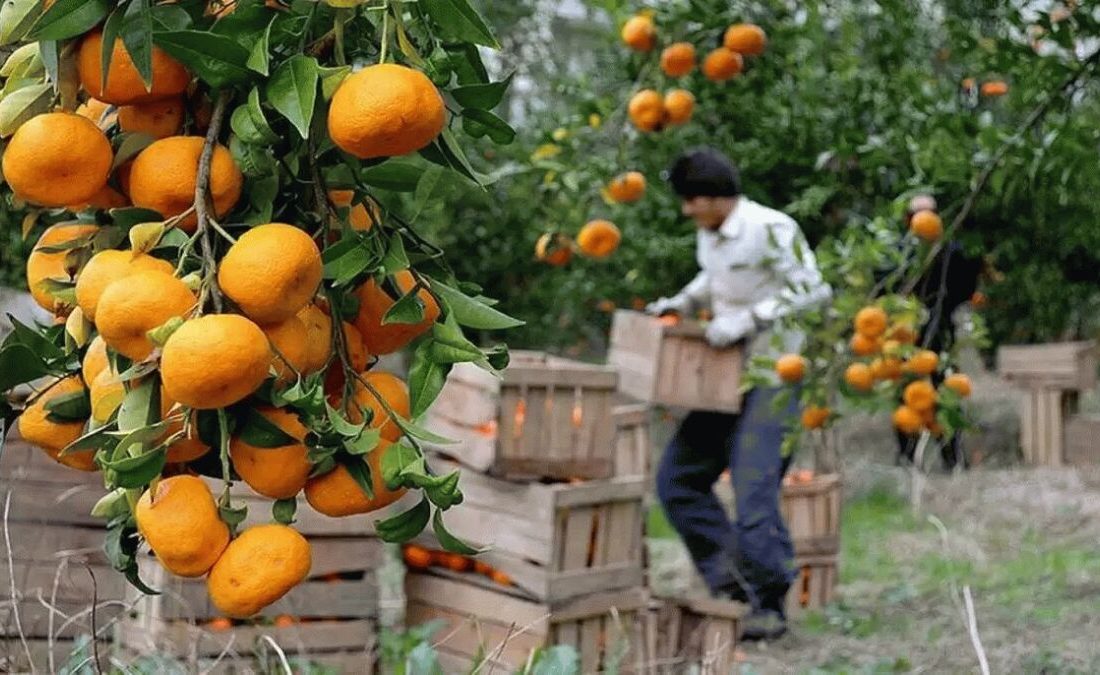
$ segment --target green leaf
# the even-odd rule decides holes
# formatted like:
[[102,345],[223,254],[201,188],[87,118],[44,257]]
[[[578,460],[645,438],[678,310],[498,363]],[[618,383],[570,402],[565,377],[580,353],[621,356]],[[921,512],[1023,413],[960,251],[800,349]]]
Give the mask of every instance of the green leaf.
[[21,322],[12,315],[8,313],[8,319],[12,329],[12,333],[7,340],[14,344],[21,344],[29,348],[45,360],[50,361],[65,357],[65,352],[50,338],[49,329],[45,331],[35,329]]
[[524,325],[524,322],[513,318],[485,304],[466,295],[460,291],[441,282],[433,279],[430,286],[445,302],[459,324],[472,328],[484,330],[493,330],[513,328]]
[[326,415],[334,431],[340,435],[349,438],[355,438],[361,435],[368,422],[364,421],[359,424],[354,424],[345,419],[339,412],[326,402]]
[[160,418],[160,388],[156,378],[149,378],[127,392],[118,410],[118,431],[129,432],[147,427],[157,422]]
[[472,547],[456,537],[446,530],[442,517],[442,510],[436,508],[433,518],[433,529],[438,540],[445,550],[467,556],[478,555],[485,550]]
[[23,39],[40,14],[40,0],[5,0],[0,7],[0,45],[6,45]]
[[364,461],[358,458],[352,458],[351,461],[346,462],[344,466],[362,491],[366,495],[369,500],[374,498],[373,484],[371,473],[371,467]]
[[249,409],[242,419],[242,425],[238,433],[240,440],[256,448],[277,448],[300,443],[301,442],[285,432],[265,417],[255,409]]
[[118,8],[110,13],[102,28],[102,37],[100,49],[101,71],[100,87],[106,89],[108,76],[113,58],[114,45],[119,35],[125,15],[123,8]]
[[18,89],[5,96],[0,101],[0,136],[7,137],[15,133],[26,121],[39,114],[49,111],[54,98],[53,86],[49,84],[35,84]]
[[241,138],[235,136],[230,139],[230,151],[243,174],[251,178],[266,177],[272,175],[276,168],[276,161],[271,149],[266,145],[243,142],[245,141]]
[[152,19],[158,31],[179,31],[187,29],[192,23],[191,18],[185,9],[176,5],[157,4],[152,9]]
[[493,113],[475,108],[468,108],[463,111],[463,128],[467,133],[476,138],[486,135],[497,144],[506,145],[514,141],[516,134],[515,130],[502,119]]
[[514,73],[508,76],[505,80],[486,84],[476,84],[457,87],[450,91],[451,96],[464,108],[474,108],[486,111],[491,110],[499,105],[514,77]]
[[117,488],[98,500],[91,510],[90,515],[107,520],[129,513],[129,507],[126,497],[126,491],[122,488]]
[[379,429],[366,429],[356,437],[344,441],[343,447],[350,455],[357,456],[365,455],[375,450],[379,445],[381,438],[381,433]]
[[375,264],[375,257],[367,247],[362,243],[358,237],[348,237],[332,246],[326,248],[322,254],[324,278],[332,280],[335,286],[343,286],[370,268]]
[[420,343],[414,351],[410,367],[408,384],[409,388],[411,408],[411,417],[418,418],[424,414],[438,396],[446,382],[446,378],[452,366],[435,362],[431,357],[431,339],[429,338]]
[[467,339],[458,326],[453,316],[449,316],[443,323],[437,322],[433,325],[432,332],[433,342],[430,348],[431,358],[438,363],[445,364],[480,361],[484,359],[482,351]]
[[39,49],[39,45],[35,43],[29,43],[21,46],[11,53],[0,68],[0,77],[6,78],[17,77],[30,77],[43,71]]
[[[112,165],[112,171],[116,169],[123,164],[137,156],[143,150],[154,142],[154,139],[146,134],[140,133],[123,133],[116,136],[117,147]],[[155,213],[155,212],[144,210],[150,213]]]
[[132,227],[139,224],[159,220],[163,220],[163,215],[153,210],[137,207],[124,207],[110,210],[110,214],[115,224],[124,231],[128,231]]
[[422,427],[410,420],[402,418],[398,416],[395,421],[405,434],[411,437],[437,445],[446,445],[458,443],[457,441],[441,436]]
[[404,241],[400,233],[395,233],[389,239],[386,251],[381,262],[383,269],[388,276],[411,267],[404,245]]
[[406,511],[376,523],[376,531],[382,540],[391,543],[403,543],[417,536],[428,524],[431,514],[431,508],[428,499],[424,498],[417,505]]
[[[406,670],[402,671],[410,674],[423,675],[445,675],[445,672],[439,662],[438,652],[432,646],[428,640],[422,640],[415,643],[414,647],[409,651],[404,664]],[[467,671],[471,673],[480,671]]]
[[575,647],[568,645],[556,645],[539,650],[530,671],[525,675],[581,675],[580,656]]
[[39,47],[42,60],[49,79],[54,86],[55,91],[59,88],[60,72],[60,44],[56,41],[48,41],[44,40],[39,42]]
[[113,461],[104,461],[104,467],[115,473],[114,486],[129,489],[144,487],[160,474],[166,464],[167,448],[162,446],[152,451],[144,453],[135,457],[128,457]]
[[219,511],[220,518],[224,522],[233,530],[247,518],[248,506],[242,506],[234,508],[227,506],[220,506]]
[[295,520],[297,505],[297,500],[294,498],[275,500],[272,506],[272,517],[277,522],[286,525],[292,524]]
[[390,444],[383,454],[380,464],[383,480],[388,489],[395,490],[403,484],[403,473],[406,467],[422,459],[420,454],[414,449],[402,442]]
[[117,445],[117,441],[110,436],[111,432],[115,427],[114,422],[90,431],[63,448],[60,454],[64,456],[80,450],[89,450],[112,449]]
[[182,30],[154,34],[154,40],[157,45],[186,66],[201,79],[214,88],[222,88],[245,82],[253,77],[253,72],[246,66],[250,55],[248,50],[230,37],[197,30]]
[[323,99],[327,101],[331,99],[345,78],[351,73],[351,66],[339,66],[337,67],[321,67],[319,70],[321,77],[321,87]]
[[377,165],[363,170],[360,175],[361,180],[366,184],[394,192],[412,192],[416,190],[424,169],[424,164],[400,159],[391,159]]
[[20,344],[13,344],[0,349],[0,391],[6,391],[17,385],[31,382],[50,373],[49,369],[44,360],[28,347]]
[[61,423],[87,420],[91,413],[91,406],[87,392],[82,390],[68,393],[53,397],[44,405],[50,420]]
[[276,69],[266,87],[266,94],[273,107],[292,123],[303,139],[307,138],[316,103],[319,77],[318,63],[314,58],[301,55],[295,55],[283,63]]
[[443,167],[436,165],[431,165],[422,174],[417,186],[413,199],[414,203],[414,211],[409,215],[408,219],[410,223],[415,221],[425,206],[428,204],[431,197],[439,183],[444,171]]
[[415,287],[403,296],[388,309],[382,319],[382,325],[395,324],[418,324],[424,319],[424,306],[418,295],[420,290]]
[[481,58],[479,48],[474,44],[468,43],[443,44],[447,62],[456,75],[459,83],[464,85],[473,84],[488,84],[489,80],[486,68]]
[[246,64],[250,69],[260,74],[265,76],[269,75],[270,55],[270,41],[271,29],[274,24],[274,18],[268,24],[264,32],[252,47],[249,57]]
[[[121,28],[121,37],[124,45],[142,79],[147,91],[151,89],[153,77],[152,51],[153,43],[153,23],[149,0],[132,0],[125,13],[125,20]],[[107,70],[106,64],[102,70]]]
[[91,29],[106,17],[110,9],[110,4],[105,0],[57,0],[48,10],[44,12],[35,24],[28,37],[34,40],[63,40],[81,35]]
[[249,95],[248,102],[237,107],[231,115],[230,124],[233,131],[243,141],[249,144],[269,144],[277,142],[279,138],[271,128],[268,123],[259,102],[259,96],[258,89],[253,88]]
[[419,0],[420,8],[433,19],[445,36],[497,49],[501,46],[484,20],[466,0]]

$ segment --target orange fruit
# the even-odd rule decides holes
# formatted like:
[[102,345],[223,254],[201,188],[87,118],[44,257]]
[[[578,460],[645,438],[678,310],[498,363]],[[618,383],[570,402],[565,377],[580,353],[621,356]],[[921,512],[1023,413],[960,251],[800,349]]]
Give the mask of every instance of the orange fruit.
[[637,171],[629,171],[614,178],[607,186],[608,193],[612,200],[619,203],[629,203],[637,201],[643,197],[646,189],[646,180],[644,175]]
[[955,373],[946,377],[943,384],[949,389],[953,391],[961,397],[966,398],[972,393],[972,386],[970,378],[966,375],[961,373]]
[[917,332],[909,325],[901,323],[895,323],[889,330],[886,336],[887,339],[895,341],[900,344],[914,344],[918,337]]
[[142,253],[108,249],[95,254],[85,265],[77,276],[75,291],[77,303],[88,320],[96,321],[98,305],[107,288],[116,281],[124,279],[135,273],[155,271],[170,275],[174,272],[172,265],[167,262]]
[[696,62],[696,54],[695,47],[689,42],[679,42],[670,45],[662,51],[660,62],[661,69],[667,76],[677,78],[688,74],[694,69]]
[[1008,84],[1006,82],[999,80],[992,80],[981,84],[980,91],[981,95],[987,97],[994,98],[1003,96],[1007,94],[1009,90]]
[[[193,417],[189,433],[173,442],[167,449],[166,462],[171,463],[183,463],[190,462],[201,457],[211,450],[198,436]],[[183,430],[183,421],[170,423],[165,433],[165,439]],[[166,396],[162,390],[162,398]]]
[[797,354],[787,354],[780,357],[776,362],[775,367],[775,371],[782,381],[786,383],[796,383],[801,381],[804,377],[806,365],[804,358]]
[[858,391],[863,392],[869,391],[873,388],[874,382],[874,377],[871,369],[867,364],[861,363],[855,363],[848,366],[845,372],[845,380],[849,386]]
[[409,392],[406,383],[392,374],[381,372],[370,372],[360,375],[362,382],[356,380],[354,404],[348,414],[350,421],[357,424],[364,418],[356,406],[371,412],[370,428],[380,429],[382,437],[389,441],[397,441],[402,435],[401,429],[389,416],[382,402],[402,418],[408,418],[410,414]]
[[106,344],[101,336],[97,335],[89,344],[84,356],[82,364],[82,370],[81,374],[84,382],[92,382],[101,372],[109,367],[109,362]]
[[644,132],[650,132],[658,130],[664,123],[665,116],[664,101],[660,93],[651,89],[645,89],[634,94],[628,103],[628,114],[635,127]]
[[647,52],[652,50],[656,43],[656,30],[652,17],[641,15],[636,15],[629,19],[622,28],[621,37],[624,43],[636,51]]
[[535,255],[537,260],[553,266],[565,266],[572,258],[572,240],[566,235],[558,233],[543,233],[537,241],[535,248]]
[[195,308],[196,298],[184,282],[161,269],[136,272],[110,284],[105,288],[99,300],[96,311],[96,327],[110,348],[134,361],[145,359],[153,350],[154,345],[146,334],[173,318],[183,318]]
[[988,303],[988,298],[985,293],[979,291],[975,291],[970,298],[971,305],[976,309],[984,308]]
[[767,44],[767,39],[765,31],[757,25],[749,23],[742,23],[729,26],[724,34],[723,43],[724,47],[740,54],[756,56],[763,53]]
[[302,442],[308,431],[294,412],[270,407],[256,408],[257,413],[297,441],[288,445],[271,448],[252,446],[239,436],[232,439],[230,445],[230,456],[234,469],[249,486],[257,493],[273,499],[287,499],[295,496],[303,489],[312,469],[306,446]]
[[104,102],[90,97],[87,101],[81,104],[76,108],[75,113],[90,120],[102,129],[106,130],[117,123],[118,119],[118,114],[117,109],[108,115],[110,104]]
[[[172,218],[183,213],[194,204],[197,175],[204,139],[197,136],[172,136],[155,141],[134,158],[129,174],[128,191],[134,205],[156,211],[166,218]],[[227,148],[216,144],[212,157],[209,186],[214,208],[213,217],[219,218],[230,212],[239,201],[244,177]],[[193,213],[179,221],[178,227],[187,232],[195,232],[198,217]]]
[[443,566],[455,572],[465,572],[473,569],[473,561],[466,557],[456,553],[443,552],[439,554],[440,562]]
[[906,406],[919,413],[922,413],[930,410],[934,407],[937,398],[935,389],[930,382],[923,380],[918,380],[907,385],[903,392],[903,400]]
[[321,282],[323,270],[320,252],[315,242],[306,232],[294,226],[280,223],[270,223],[253,227],[240,236],[223,258],[218,268],[218,283],[225,294],[250,318],[260,323],[276,323],[292,318],[313,299]]
[[114,155],[110,142],[99,127],[85,117],[65,112],[39,114],[21,125],[11,138],[3,154],[2,167],[4,178],[16,195],[30,202],[47,207],[62,207],[86,202],[99,192],[107,183]]
[[874,339],[883,335],[887,327],[888,319],[886,312],[881,308],[873,306],[869,306],[861,309],[856,315],[854,322],[855,331],[865,337]]
[[308,576],[312,563],[311,545],[302,535],[290,527],[279,524],[263,524],[249,527],[228,545],[211,569],[207,582],[208,593],[214,606],[228,616],[242,619],[252,616],[278,600]]
[[501,570],[493,570],[490,575],[491,580],[495,583],[502,586],[510,586],[514,583],[509,575]]
[[902,405],[895,410],[892,416],[892,420],[895,427],[904,434],[913,435],[919,433],[923,426],[923,422],[920,414],[908,406]]
[[703,64],[703,73],[709,79],[716,82],[721,82],[732,78],[740,74],[743,69],[743,59],[741,54],[724,47],[719,47],[708,54],[705,58]]
[[488,576],[492,574],[493,570],[491,566],[484,562],[479,560],[474,560],[474,573],[480,574]]
[[[392,323],[382,324],[383,319],[388,311],[401,296],[393,297],[388,290],[378,285],[373,278],[368,280],[356,291],[361,304],[354,324],[363,338],[367,352],[374,355],[380,355],[392,353],[401,349],[414,339],[431,328],[440,313],[439,306],[427,288],[421,287],[416,296],[424,306],[423,318],[419,323],[413,324]],[[416,279],[410,270],[402,270],[393,275],[392,280],[402,295],[407,294],[416,286]]]
[[129,201],[126,196],[120,193],[107,184],[94,195],[86,202],[78,204],[67,205],[66,209],[74,213],[90,209],[97,210],[107,210],[117,208],[121,208],[129,205]]
[[387,506],[401,498],[407,490],[403,488],[391,491],[385,486],[381,469],[381,459],[386,450],[390,447],[390,443],[384,439],[365,458],[353,457],[350,461],[366,461],[370,469],[373,498],[368,497],[345,466],[338,464],[336,468],[329,472],[309,479],[305,487],[305,496],[312,508],[318,512],[331,517],[340,517],[371,512]]
[[195,409],[212,409],[226,407],[243,399],[258,389],[267,376],[271,361],[271,352],[267,337],[256,324],[242,316],[227,314],[211,314],[187,321],[170,337],[163,348],[160,370],[165,391],[174,400]]
[[342,150],[360,159],[405,155],[427,147],[442,131],[446,122],[445,106],[441,95],[428,77],[419,71],[400,65],[388,63],[368,66],[343,80],[331,101],[328,117],[328,131],[333,142]]
[[[303,372],[308,373],[317,372],[326,365],[332,352],[332,319],[315,304],[310,303],[298,312],[297,317],[302,322],[306,329],[306,335],[307,349],[303,365]],[[365,368],[365,363],[359,368]]]
[[63,456],[59,455],[62,450],[84,434],[85,421],[52,421],[45,406],[52,400],[58,397],[84,391],[84,386],[79,376],[73,375],[59,380],[27,406],[18,418],[19,435],[27,442],[42,449],[50,457],[61,464],[84,471],[95,471],[94,452],[89,450],[74,452]]
[[[344,337],[344,343],[346,348],[349,365],[357,372],[365,371],[370,360],[370,355],[367,350],[362,335],[359,330],[347,322],[342,322]],[[326,375],[325,386],[325,391],[332,394],[341,394],[346,380],[343,365],[344,364],[335,358]]]
[[100,372],[94,380],[88,385],[92,420],[101,425],[107,422],[121,404],[126,394],[125,384],[118,379],[118,374],[109,368]]
[[589,257],[601,259],[609,257],[619,246],[622,236],[617,226],[607,220],[597,219],[589,222],[580,230],[576,239],[578,248],[582,254]]
[[182,98],[177,97],[167,99],[121,107],[118,113],[118,123],[121,130],[125,132],[142,133],[158,140],[178,134],[181,130],[184,118],[184,107]]
[[98,227],[92,224],[70,223],[59,223],[46,229],[35,245],[27,260],[26,267],[27,286],[35,302],[46,310],[53,311],[58,301],[41,285],[44,280],[51,279],[66,281],[70,279],[70,271],[66,262],[68,251],[48,252],[41,250],[47,247],[53,247],[89,237],[98,231]]
[[937,240],[943,235],[943,224],[941,218],[934,212],[930,210],[921,210],[914,214],[911,219],[909,227],[911,232],[916,236],[925,241],[930,242]]
[[233,628],[233,620],[223,617],[217,617],[207,622],[203,625],[204,629],[214,632],[219,632],[229,630]]
[[421,546],[413,545],[406,545],[403,550],[403,557],[407,567],[411,569],[423,570],[430,568],[432,561],[432,556],[431,552]]
[[971,77],[966,77],[961,82],[961,87],[965,90],[969,91],[974,89],[976,83],[975,79]]
[[343,208],[350,208],[347,221],[352,230],[365,232],[370,230],[374,222],[381,220],[381,214],[377,203],[368,198],[364,202],[352,204],[355,198],[355,192],[351,190],[330,190],[327,195],[336,207]]
[[868,337],[860,333],[855,333],[850,341],[850,347],[853,353],[858,356],[868,356],[877,353],[881,347],[880,342],[874,338]]
[[261,327],[271,344],[272,349],[271,366],[275,371],[277,382],[287,383],[296,380],[296,373],[303,374],[308,367],[310,354],[309,333],[305,323],[295,315],[283,321],[275,324],[266,324]]
[[822,428],[829,418],[831,411],[826,407],[812,405],[806,407],[803,411],[801,417],[801,422],[804,428],[809,429],[815,429]]
[[677,89],[667,92],[664,98],[664,104],[666,112],[665,122],[670,125],[681,125],[687,123],[691,118],[693,113],[695,102],[695,97],[691,92],[683,89]]
[[899,358],[892,357],[875,359],[871,364],[871,369],[873,376],[876,380],[897,380],[901,378],[903,365]]
[[293,616],[285,614],[281,614],[276,617],[273,623],[274,626],[280,628],[287,628],[295,625],[296,621]]
[[147,88],[120,37],[113,44],[105,87],[103,86],[102,49],[103,36],[101,31],[97,30],[86,35],[80,45],[77,63],[81,84],[93,97],[102,101],[121,106],[154,101],[179,95],[186,90],[190,82],[190,75],[184,66],[154,45],[152,52],[152,86]]
[[939,363],[938,355],[934,351],[928,350],[920,350],[911,356],[905,364],[905,371],[922,376],[930,375],[936,371]]
[[188,475],[178,475],[158,481],[155,491],[146,490],[138,501],[135,514],[138,529],[163,566],[175,574],[186,577],[198,577],[207,573],[223,553],[229,541],[229,529],[221,519],[210,488],[201,478]]

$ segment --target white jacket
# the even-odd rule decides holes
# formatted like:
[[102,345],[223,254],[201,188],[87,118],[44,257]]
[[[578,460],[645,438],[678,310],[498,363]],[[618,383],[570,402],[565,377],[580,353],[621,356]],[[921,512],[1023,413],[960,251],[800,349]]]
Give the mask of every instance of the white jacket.
[[770,344],[775,334],[769,329],[777,318],[826,302],[831,297],[831,291],[818,270],[815,257],[797,223],[787,215],[741,196],[732,212],[715,232],[699,228],[697,235],[697,259],[701,271],[676,297],[654,303],[658,313],[662,308],[689,313],[708,307],[714,314],[707,332],[708,341],[717,346],[728,346],[744,338],[752,338],[749,348],[752,355],[768,356],[799,350],[805,337],[798,331],[786,330],[779,334],[780,350],[772,349]]

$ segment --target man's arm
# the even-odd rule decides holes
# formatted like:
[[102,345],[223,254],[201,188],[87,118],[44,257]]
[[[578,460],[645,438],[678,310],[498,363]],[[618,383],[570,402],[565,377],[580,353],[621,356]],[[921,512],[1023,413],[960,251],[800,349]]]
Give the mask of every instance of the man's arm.
[[658,315],[671,312],[686,315],[692,314],[697,310],[709,306],[710,302],[709,279],[705,270],[701,270],[692,281],[687,284],[679,293],[670,298],[662,298],[650,304],[645,308],[647,312]]
[[815,256],[794,220],[769,226],[775,243],[772,250],[771,270],[784,285],[779,293],[755,304],[752,309],[754,319],[761,324],[767,324],[789,314],[824,303],[831,297],[831,288],[825,283],[817,266]]

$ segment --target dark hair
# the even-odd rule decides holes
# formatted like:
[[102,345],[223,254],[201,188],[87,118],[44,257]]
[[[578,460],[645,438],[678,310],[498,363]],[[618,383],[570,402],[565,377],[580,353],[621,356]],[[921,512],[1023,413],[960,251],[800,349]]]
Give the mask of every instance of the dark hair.
[[735,197],[741,194],[741,184],[738,170],[731,160],[718,150],[711,148],[699,148],[687,152],[678,157],[667,172],[667,179],[675,193],[683,198],[700,197]]

